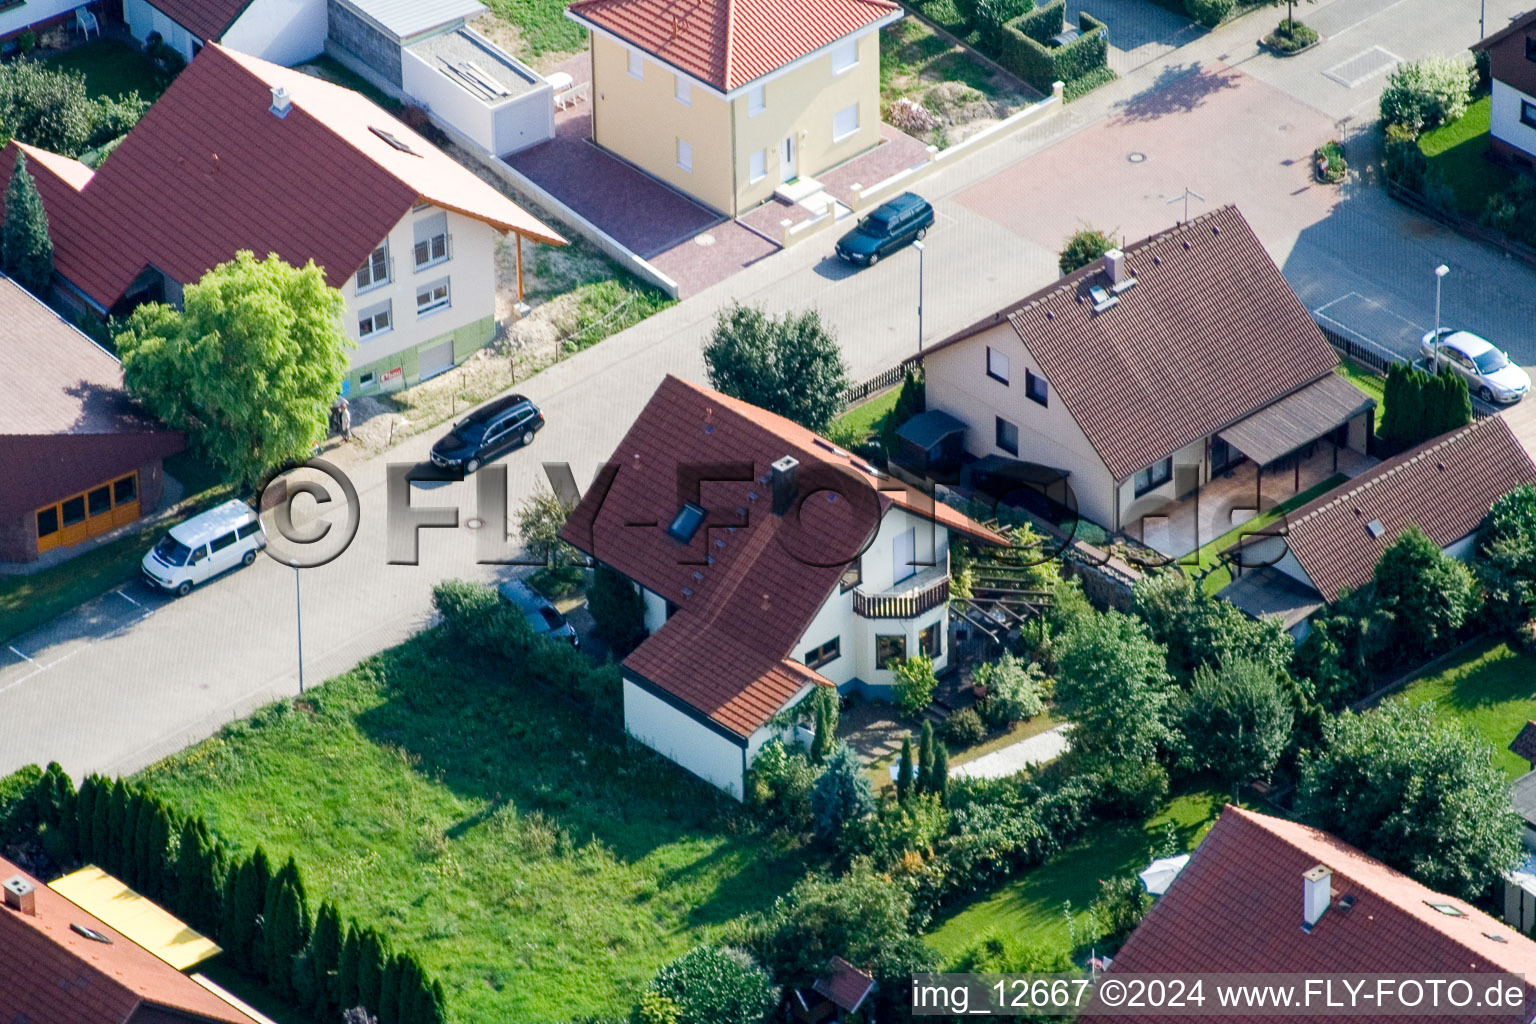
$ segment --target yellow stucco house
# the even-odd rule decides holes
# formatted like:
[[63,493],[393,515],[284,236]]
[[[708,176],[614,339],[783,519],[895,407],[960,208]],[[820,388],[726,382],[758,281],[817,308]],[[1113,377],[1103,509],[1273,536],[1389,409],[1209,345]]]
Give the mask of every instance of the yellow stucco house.
[[880,143],[879,29],[903,16],[899,5],[889,0],[576,0],[566,14],[591,32],[593,140],[599,145],[720,212],[736,217],[768,198],[783,185],[812,177]]

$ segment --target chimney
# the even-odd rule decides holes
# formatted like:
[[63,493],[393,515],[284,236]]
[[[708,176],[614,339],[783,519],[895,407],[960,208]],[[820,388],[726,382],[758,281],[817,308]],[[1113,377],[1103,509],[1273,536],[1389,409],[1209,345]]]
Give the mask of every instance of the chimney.
[[795,503],[798,492],[798,461],[792,456],[787,455],[771,465],[772,503],[772,513],[777,516],[783,516]]
[[272,104],[269,111],[279,118],[285,118],[291,108],[291,95],[285,87],[275,85],[271,90]]
[[1119,286],[1130,278],[1125,263],[1124,252],[1116,247],[1106,252],[1104,258],[1104,270],[1109,280],[1111,287]]
[[17,875],[8,879],[0,886],[4,891],[4,906],[28,916],[36,916],[34,885],[22,876]]
[[1320,864],[1303,873],[1304,885],[1304,930],[1310,931],[1318,922],[1331,904],[1331,870],[1325,866]]

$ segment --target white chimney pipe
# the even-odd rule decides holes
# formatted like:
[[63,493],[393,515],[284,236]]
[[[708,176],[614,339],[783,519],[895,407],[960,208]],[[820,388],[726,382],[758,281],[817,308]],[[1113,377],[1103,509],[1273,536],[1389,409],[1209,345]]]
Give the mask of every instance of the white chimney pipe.
[[1105,263],[1105,271],[1112,286],[1120,285],[1127,277],[1123,251],[1117,248],[1107,250],[1104,257]]
[[280,118],[285,118],[291,107],[291,95],[285,87],[275,85],[271,90],[272,103],[270,111]]
[[1325,866],[1320,864],[1303,873],[1304,885],[1304,927],[1309,930],[1316,925],[1328,908],[1331,901],[1331,870]]
[[35,916],[35,888],[31,882],[18,874],[8,879],[2,884],[4,905],[27,916]]

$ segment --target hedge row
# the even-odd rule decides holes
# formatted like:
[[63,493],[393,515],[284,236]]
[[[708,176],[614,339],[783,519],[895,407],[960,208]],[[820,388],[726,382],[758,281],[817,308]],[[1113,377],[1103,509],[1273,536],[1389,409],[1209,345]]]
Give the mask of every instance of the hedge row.
[[445,1024],[447,1003],[441,984],[430,978],[411,954],[392,952],[380,934],[353,922],[344,927],[336,907],[326,902],[312,919],[297,865],[292,857],[275,872],[263,847],[242,859],[213,837],[202,816],[179,816],[158,797],[121,779],[89,775],[78,789],[56,762],[43,771],[32,765],[0,780],[0,844],[38,840],[56,865],[93,863],[206,934],[215,935],[229,965],[322,1020],[337,1020],[345,1010],[362,1005],[383,1024]]
[[1041,92],[1049,93],[1055,81],[1070,83],[1108,66],[1107,25],[1085,12],[1078,14],[1082,36],[1058,48],[1048,44],[1051,39],[1062,32],[1065,24],[1065,0],[1052,0],[1052,2],[999,25],[983,26],[982,36],[991,46],[999,63]]

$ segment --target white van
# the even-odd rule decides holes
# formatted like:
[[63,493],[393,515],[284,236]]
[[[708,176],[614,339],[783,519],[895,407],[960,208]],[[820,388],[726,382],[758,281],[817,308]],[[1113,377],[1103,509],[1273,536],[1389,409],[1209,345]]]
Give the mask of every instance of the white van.
[[266,542],[264,530],[255,510],[243,501],[233,499],[173,527],[143,559],[141,567],[146,579],[158,588],[185,596],[193,587],[237,565],[250,565]]

